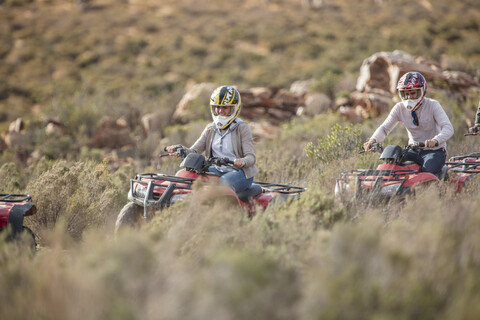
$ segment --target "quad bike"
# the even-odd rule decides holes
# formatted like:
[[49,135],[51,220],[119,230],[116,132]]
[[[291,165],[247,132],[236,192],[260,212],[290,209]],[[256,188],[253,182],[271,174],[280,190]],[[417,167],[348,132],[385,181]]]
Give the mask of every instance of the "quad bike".
[[[184,148],[178,147],[174,153],[179,157],[184,158],[180,165],[183,169],[179,170],[175,175],[171,175],[156,173],[149,173],[137,174],[134,179],[130,179],[130,187],[128,195],[129,203],[125,205],[117,217],[115,231],[125,226],[135,226],[143,220],[149,222],[156,212],[183,200],[192,193],[192,185],[199,179],[206,183],[200,190],[195,191],[199,197],[228,197],[245,209],[248,216],[253,216],[258,208],[265,210],[270,203],[298,198],[305,188],[296,186],[256,181],[246,190],[236,193],[229,187],[218,184],[219,176],[207,171],[211,165],[226,166],[232,166],[234,162],[226,158],[213,158],[206,159],[203,155],[195,153],[186,154]],[[164,154],[160,157],[168,156],[173,154]]]
[[25,215],[26,216],[30,216],[36,213],[36,207],[32,200],[30,195],[22,194],[1,194],[0,195],[0,232],[8,231],[7,240],[18,240],[23,233],[27,234],[31,240],[30,244],[31,244],[33,251],[37,246],[35,234],[27,227],[23,225]]
[[336,179],[335,194],[341,201],[362,199],[365,200],[390,200],[393,196],[400,197],[413,193],[413,189],[420,185],[423,185],[440,180],[437,176],[428,172],[421,172],[420,165],[412,161],[406,161],[405,159],[409,150],[419,150],[425,147],[424,143],[418,142],[408,145],[403,149],[397,145],[389,145],[385,149],[378,143],[373,144],[371,151],[382,152],[379,158],[384,162],[378,165],[376,170],[358,169],[340,173],[341,177]]
[[[473,179],[480,173],[480,153],[470,153],[472,154],[451,157],[445,164],[448,170],[448,173],[450,177],[449,179],[456,187],[456,191],[459,192]],[[480,132],[471,132],[464,134],[465,136],[469,136],[480,135]]]

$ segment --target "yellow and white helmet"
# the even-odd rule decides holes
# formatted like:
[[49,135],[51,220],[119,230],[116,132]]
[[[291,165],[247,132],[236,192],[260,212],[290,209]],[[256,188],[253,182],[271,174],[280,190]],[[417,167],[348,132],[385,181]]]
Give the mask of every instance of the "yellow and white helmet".
[[[214,90],[211,96],[210,100],[210,104],[213,120],[218,129],[222,129],[226,128],[233,122],[240,112],[241,100],[240,94],[237,89],[231,86],[220,86]],[[215,108],[217,106],[231,106],[230,113],[228,116],[222,116],[216,113]]]

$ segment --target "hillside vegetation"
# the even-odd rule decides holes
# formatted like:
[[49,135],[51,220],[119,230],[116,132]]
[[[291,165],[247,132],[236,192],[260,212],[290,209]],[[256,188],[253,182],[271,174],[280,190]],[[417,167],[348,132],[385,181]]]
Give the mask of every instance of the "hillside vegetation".
[[[332,111],[313,117],[298,117],[281,124],[273,137],[256,140],[258,180],[307,186],[300,200],[271,207],[265,212],[248,219],[243,211],[220,202],[206,206],[189,200],[160,212],[151,224],[113,236],[113,227],[117,214],[126,203],[129,180],[138,172],[176,173],[180,160],[154,157],[152,150],[169,142],[191,143],[206,125],[205,120],[167,127],[162,138],[145,140],[137,119],[155,110],[171,115],[189,83],[208,82],[234,84],[241,88],[262,87],[288,88],[295,80],[317,79],[317,90],[337,97],[354,88],[362,60],[376,52],[400,50],[440,62],[443,70],[458,70],[480,79],[480,2],[475,0],[454,1],[364,0],[353,1],[249,0],[240,1],[144,0],[114,1],[0,0],[0,131],[6,130],[11,122],[21,116],[30,129],[27,144],[0,152],[0,192],[31,193],[39,212],[24,221],[37,235],[40,249],[34,254],[0,236],[0,319],[440,319],[478,319],[480,252],[479,179],[474,179],[465,191],[457,195],[445,181],[432,185],[401,202],[394,201],[383,206],[370,203],[342,204],[333,197],[335,180],[343,170],[376,167],[378,154],[358,154],[359,147],[383,118],[352,125]],[[465,116],[473,118],[480,93],[472,91],[462,100],[438,95],[457,132],[448,145],[449,156],[478,151],[479,137],[464,137]],[[91,149],[87,143],[105,116],[126,119],[137,147],[131,151]],[[42,131],[48,118],[60,121],[68,134],[48,136]],[[403,128],[397,128],[385,142],[405,145],[407,139]],[[114,166],[105,156],[121,158]]]

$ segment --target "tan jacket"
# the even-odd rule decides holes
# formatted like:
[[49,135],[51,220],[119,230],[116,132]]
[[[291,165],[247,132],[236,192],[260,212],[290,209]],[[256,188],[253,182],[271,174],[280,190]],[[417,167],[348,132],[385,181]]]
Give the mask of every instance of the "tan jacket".
[[[255,165],[256,160],[252,134],[249,126],[247,123],[240,120],[233,128],[231,133],[232,135],[232,143],[236,157],[245,161],[245,165],[242,169],[244,172],[247,179],[252,177],[259,172]],[[193,152],[197,153],[201,153],[205,151],[207,157],[212,157],[212,144],[215,133],[213,123],[209,123],[206,127],[196,142],[191,147],[187,149],[187,153]]]

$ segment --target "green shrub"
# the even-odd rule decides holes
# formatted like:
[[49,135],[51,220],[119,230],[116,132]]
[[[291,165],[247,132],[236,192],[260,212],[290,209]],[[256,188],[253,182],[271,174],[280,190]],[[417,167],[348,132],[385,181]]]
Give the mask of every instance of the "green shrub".
[[335,124],[331,129],[331,134],[317,140],[317,144],[316,146],[311,142],[305,146],[305,151],[308,157],[321,162],[324,163],[330,162],[336,160],[347,158],[358,152],[362,147],[362,140],[360,137],[360,128],[351,124],[345,127]]
[[19,170],[14,162],[8,162],[0,166],[0,179],[1,183],[0,188],[0,193],[21,193],[25,185],[25,181],[22,178],[21,174]]
[[108,173],[106,162],[99,164],[92,162],[79,162],[71,164],[64,161],[57,161],[53,166],[37,178],[30,181],[26,189],[32,196],[38,210],[29,222],[41,239],[61,220],[65,220],[65,227],[69,235],[76,240],[81,239],[85,229],[110,229],[120,209],[125,202],[129,184],[129,177],[121,172],[112,175]]

